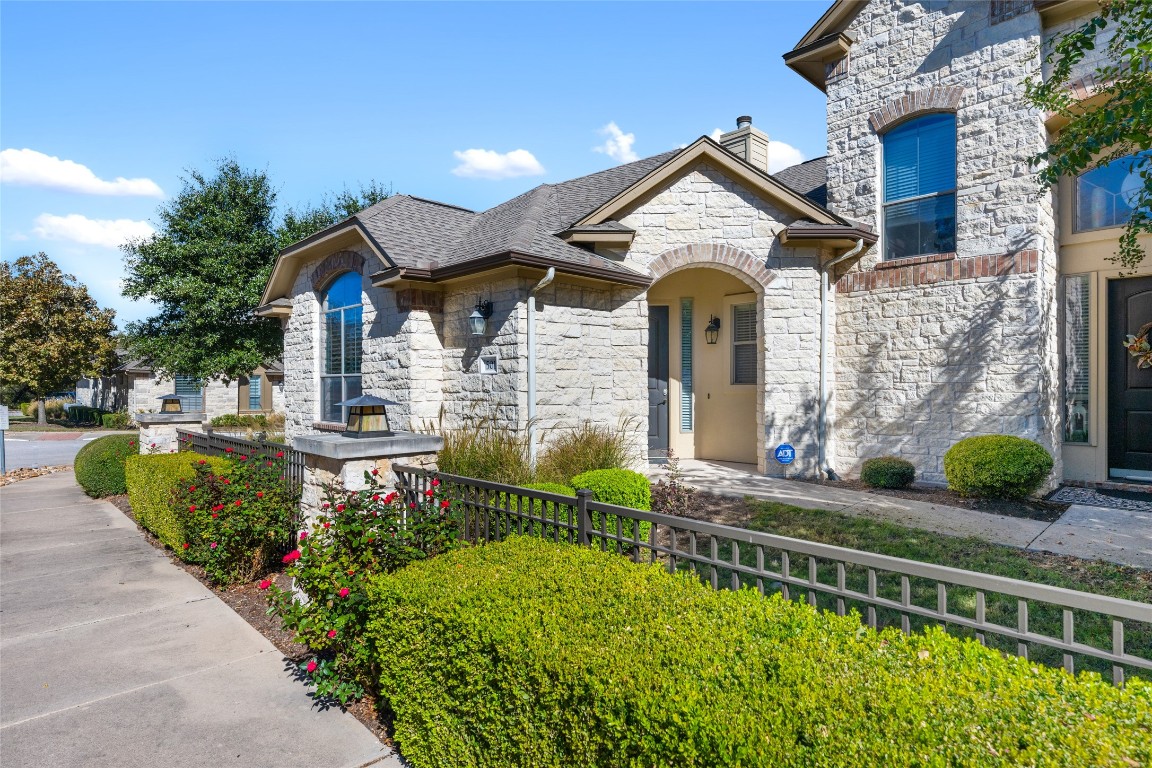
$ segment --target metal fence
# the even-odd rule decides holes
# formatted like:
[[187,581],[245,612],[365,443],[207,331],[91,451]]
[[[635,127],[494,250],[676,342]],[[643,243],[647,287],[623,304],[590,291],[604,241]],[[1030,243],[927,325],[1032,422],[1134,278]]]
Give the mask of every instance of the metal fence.
[[464,538],[473,542],[497,541],[510,535],[529,535],[617,552],[637,562],[661,563],[670,572],[692,572],[716,589],[751,587],[845,615],[854,608],[869,627],[898,626],[906,633],[935,624],[960,637],[974,639],[982,644],[1072,672],[1087,669],[1110,675],[1121,686],[1128,671],[1152,671],[1152,605],[954,568],[908,560],[733,527],[595,502],[587,490],[570,497],[403,466],[394,466],[402,488],[412,494],[424,493],[433,477],[438,477],[463,510]]
[[303,486],[304,470],[304,459],[302,454],[282,444],[249,440],[237,437],[181,430],[177,430],[178,441],[182,449],[186,447],[203,454],[220,456],[239,455],[273,455],[283,451],[285,463],[285,485],[295,496],[299,496]]

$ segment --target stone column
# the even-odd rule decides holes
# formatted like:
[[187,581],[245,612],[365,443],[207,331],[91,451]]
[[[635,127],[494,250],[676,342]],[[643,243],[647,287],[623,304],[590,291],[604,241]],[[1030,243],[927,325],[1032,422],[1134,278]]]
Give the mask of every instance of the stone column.
[[188,412],[184,413],[136,413],[133,418],[139,426],[139,452],[143,454],[176,452],[178,448],[177,429],[198,430],[205,419],[205,412]]
[[345,490],[360,490],[366,487],[364,474],[378,469],[378,479],[385,485],[394,484],[398,479],[392,470],[393,464],[411,465],[425,467],[434,466],[437,452],[443,447],[443,439],[438,436],[405,432],[396,432],[389,436],[352,437],[338,433],[300,436],[292,439],[292,448],[304,454],[305,466],[301,503],[301,510],[305,521],[313,520],[319,513],[327,486],[337,481]]

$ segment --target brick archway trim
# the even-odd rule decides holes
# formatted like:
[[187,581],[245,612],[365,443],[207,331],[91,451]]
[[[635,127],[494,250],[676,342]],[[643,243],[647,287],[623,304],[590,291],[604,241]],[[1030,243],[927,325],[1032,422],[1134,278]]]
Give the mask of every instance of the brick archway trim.
[[314,290],[320,291],[336,274],[352,271],[362,274],[365,261],[365,257],[361,254],[354,251],[344,250],[330,255],[320,262],[312,274],[311,281]]
[[776,275],[765,267],[763,261],[750,253],[734,246],[714,243],[698,243],[681,246],[665,252],[648,265],[653,277],[654,282],[672,273],[686,268],[704,266],[717,268],[735,275],[759,290],[765,288],[775,279]]
[[881,133],[894,125],[920,113],[939,112],[956,112],[965,89],[959,86],[941,86],[937,85],[927,89],[909,92],[903,96],[890,100],[878,111],[871,114],[869,121],[874,131]]

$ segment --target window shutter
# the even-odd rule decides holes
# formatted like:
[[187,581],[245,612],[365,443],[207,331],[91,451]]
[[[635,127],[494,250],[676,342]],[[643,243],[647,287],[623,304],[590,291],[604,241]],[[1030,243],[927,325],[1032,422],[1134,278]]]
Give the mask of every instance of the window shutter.
[[693,383],[692,336],[693,326],[693,300],[689,298],[681,298],[681,307],[680,327],[681,335],[681,379],[680,402],[680,425],[682,431],[689,432],[693,430],[693,418],[692,405]]

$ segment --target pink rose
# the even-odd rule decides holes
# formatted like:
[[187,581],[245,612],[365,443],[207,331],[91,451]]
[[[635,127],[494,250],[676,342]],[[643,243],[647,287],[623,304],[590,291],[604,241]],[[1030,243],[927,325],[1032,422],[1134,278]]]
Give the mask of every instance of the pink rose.
[[270,580],[265,579],[260,582],[258,586],[260,590],[265,590],[269,588],[271,584]]
[[331,630],[327,633],[327,637],[330,639],[334,639],[337,635],[337,631],[335,629]]
[[344,588],[340,589],[338,593],[339,597],[343,598],[347,597],[350,592],[349,588]]
[[308,662],[306,669],[308,673],[314,672],[317,668],[317,663],[313,660]]
[[290,563],[300,559],[301,553],[297,550],[293,550],[282,558],[282,563]]

